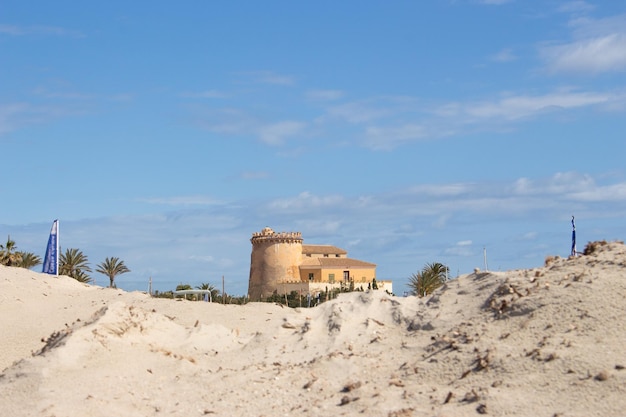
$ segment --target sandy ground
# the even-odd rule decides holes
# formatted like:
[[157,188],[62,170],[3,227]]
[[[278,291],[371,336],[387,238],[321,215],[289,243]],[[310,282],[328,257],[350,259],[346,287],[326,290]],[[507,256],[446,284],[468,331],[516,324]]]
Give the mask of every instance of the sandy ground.
[[451,281],[430,297],[393,297],[378,291],[346,294],[312,309],[290,309],[271,304],[253,303],[243,306],[154,299],[144,294],[85,285],[66,277],[55,278],[19,268],[0,267],[0,416],[23,416],[320,416],[324,415],[419,416],[622,416],[626,415],[626,247],[617,241],[598,245],[595,253],[570,259],[555,258],[537,269],[466,275]]

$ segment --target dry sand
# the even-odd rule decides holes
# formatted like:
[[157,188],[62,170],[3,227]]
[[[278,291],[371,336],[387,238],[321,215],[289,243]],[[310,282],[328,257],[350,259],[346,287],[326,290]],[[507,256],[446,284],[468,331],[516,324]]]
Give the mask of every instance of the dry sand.
[[0,415],[5,416],[293,416],[305,415],[440,416],[626,416],[626,303],[626,247],[620,242],[598,245],[594,254],[568,259],[555,258],[546,266],[530,270],[470,274],[451,281],[429,298],[396,298],[380,292],[350,293],[311,309],[290,309],[271,304],[254,303],[238,306],[150,298],[146,294],[89,286],[66,277],[52,277],[17,268],[0,267],[0,370]]

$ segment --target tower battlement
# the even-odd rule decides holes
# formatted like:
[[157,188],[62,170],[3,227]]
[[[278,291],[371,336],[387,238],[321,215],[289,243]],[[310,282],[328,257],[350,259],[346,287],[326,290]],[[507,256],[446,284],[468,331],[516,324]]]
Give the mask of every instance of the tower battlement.
[[252,235],[251,242],[254,246],[256,244],[267,243],[302,243],[303,239],[301,233],[302,232],[274,232],[271,228],[267,227],[260,232],[254,232]]

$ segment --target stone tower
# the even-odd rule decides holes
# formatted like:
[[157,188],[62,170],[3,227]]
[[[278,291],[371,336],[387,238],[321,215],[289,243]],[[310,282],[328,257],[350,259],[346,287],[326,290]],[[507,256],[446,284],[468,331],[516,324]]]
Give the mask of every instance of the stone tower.
[[271,296],[276,291],[280,291],[279,284],[289,282],[300,282],[299,267],[302,261],[302,244],[303,240],[300,232],[274,232],[271,228],[267,227],[260,232],[253,233],[251,239],[252,247],[248,294],[252,302]]

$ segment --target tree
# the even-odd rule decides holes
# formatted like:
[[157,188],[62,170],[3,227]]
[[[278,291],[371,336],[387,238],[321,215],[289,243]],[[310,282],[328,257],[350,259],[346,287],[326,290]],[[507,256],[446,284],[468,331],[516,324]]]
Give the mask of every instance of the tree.
[[0,264],[7,266],[17,266],[21,260],[21,253],[17,251],[17,247],[14,241],[10,239],[10,234],[7,239],[7,243],[4,245],[0,245]]
[[116,257],[107,257],[104,262],[97,265],[96,272],[103,274],[109,277],[110,281],[110,287],[115,289],[115,277],[124,273],[130,272],[130,269],[125,265],[123,261]]
[[[182,283],[176,286],[175,291],[181,291],[192,290],[192,289],[191,285],[187,284],[182,284]],[[185,294],[182,296],[186,299],[184,300],[189,300],[188,295],[190,294]]]
[[74,275],[73,278],[80,282],[85,283],[90,283],[92,282],[92,278],[84,271],[80,270],[75,273],[75,277]]
[[409,286],[412,294],[421,297],[428,295],[441,286],[446,281],[449,268],[441,263],[435,262],[424,266],[422,270],[412,275],[409,279]]
[[21,259],[18,265],[18,266],[23,268],[30,269],[41,264],[42,262],[41,258],[33,253],[29,252],[18,252],[20,255]]
[[59,265],[59,274],[69,276],[81,282],[88,283],[92,280],[87,273],[92,271],[88,264],[88,257],[79,250],[75,248],[69,248],[60,256]]
[[203,283],[200,285],[195,287],[197,288],[195,289],[206,290],[210,291],[210,299],[211,301],[216,299],[217,298],[219,294],[219,290],[212,285],[208,283]]

